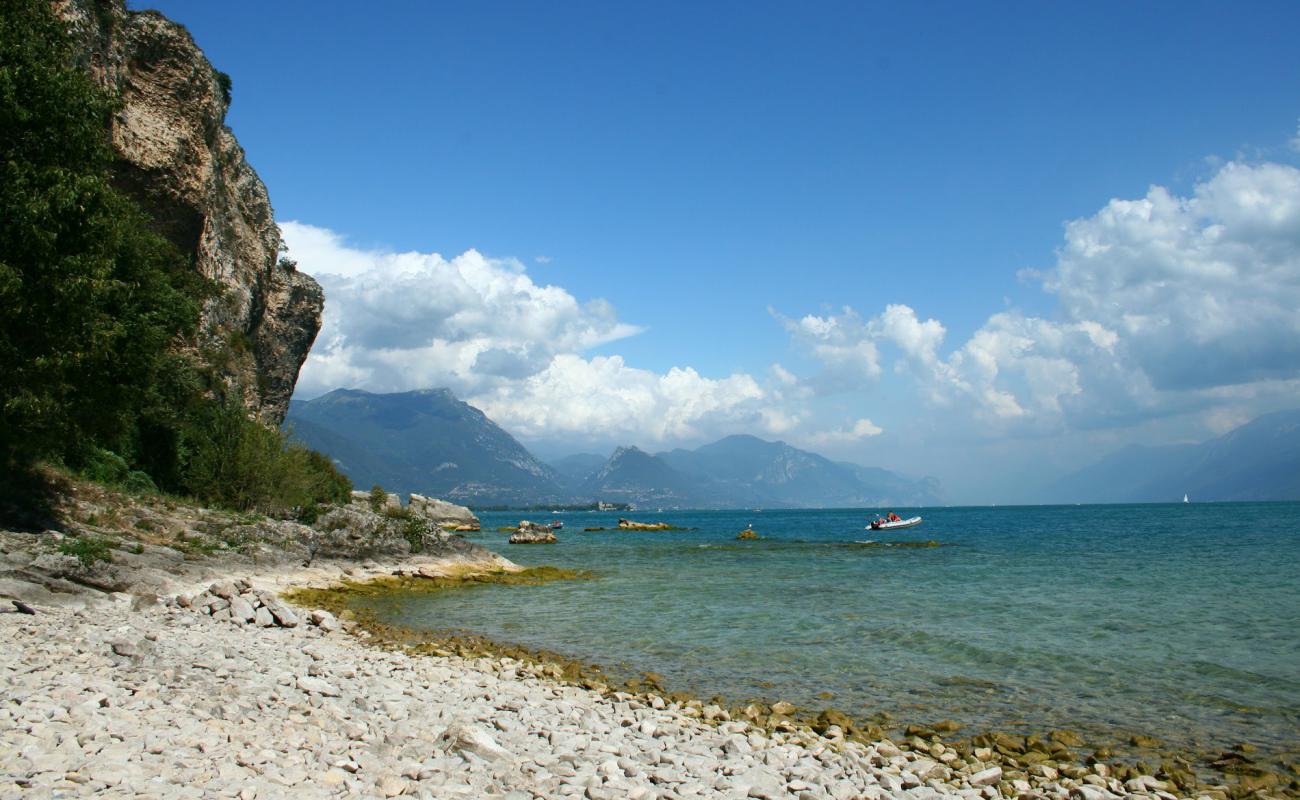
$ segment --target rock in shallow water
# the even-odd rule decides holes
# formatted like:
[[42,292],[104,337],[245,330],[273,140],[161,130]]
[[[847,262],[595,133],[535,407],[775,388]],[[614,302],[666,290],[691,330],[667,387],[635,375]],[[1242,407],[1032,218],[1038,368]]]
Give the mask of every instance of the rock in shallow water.
[[545,525],[524,520],[520,522],[517,531],[510,536],[508,541],[512,544],[554,543],[558,540],[552,529]]

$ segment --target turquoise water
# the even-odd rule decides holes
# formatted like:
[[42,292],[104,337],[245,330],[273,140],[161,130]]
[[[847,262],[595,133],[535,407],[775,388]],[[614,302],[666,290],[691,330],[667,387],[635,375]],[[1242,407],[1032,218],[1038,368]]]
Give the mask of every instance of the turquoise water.
[[[869,512],[859,510],[634,513],[623,516],[695,528],[688,532],[582,532],[582,527],[615,526],[619,514],[567,513],[557,546],[512,546],[493,528],[518,522],[520,512],[482,514],[484,533],[470,536],[520,564],[576,567],[594,571],[599,579],[536,586],[488,586],[410,599],[392,620],[431,630],[462,629],[599,663],[661,673],[670,688],[735,699],[785,699],[810,709],[830,705],[862,718],[883,710],[908,723],[953,719],[971,728],[1037,730],[1066,726],[1102,739],[1140,732],[1198,751],[1249,741],[1274,752],[1300,748],[1300,503],[1241,504],[893,509],[903,516],[924,515],[919,528],[880,534],[862,530]],[[864,548],[854,540],[936,540],[941,548]],[[766,538],[756,542],[735,541],[735,535],[749,523]]]

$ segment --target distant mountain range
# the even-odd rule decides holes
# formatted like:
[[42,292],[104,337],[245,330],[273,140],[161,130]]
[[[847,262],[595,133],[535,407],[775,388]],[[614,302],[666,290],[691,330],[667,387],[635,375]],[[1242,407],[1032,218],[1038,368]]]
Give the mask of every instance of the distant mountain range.
[[1050,485],[1045,491],[1043,501],[1065,503],[1168,502],[1180,501],[1185,493],[1194,501],[1235,501],[1300,500],[1300,409],[1264,415],[1224,435],[1203,443],[1152,447],[1132,445]]
[[467,504],[527,504],[560,498],[566,494],[561,477],[482,413],[444,389],[385,394],[340,389],[306,402],[292,401],[285,425],[293,437],[331,457],[360,490],[379,485],[391,492],[405,494],[414,492]]
[[914,479],[878,468],[833,462],[817,454],[750,436],[732,436],[694,450],[679,449],[653,455],[634,447],[618,447],[609,458],[593,454],[575,454],[545,465],[480,411],[443,389],[379,395],[358,390],[338,390],[310,401],[293,401],[285,425],[296,439],[330,456],[359,489],[379,485],[392,492],[423,494],[450,499],[472,506],[605,501],[680,508],[799,507],[911,507],[942,504],[941,489],[935,478]]

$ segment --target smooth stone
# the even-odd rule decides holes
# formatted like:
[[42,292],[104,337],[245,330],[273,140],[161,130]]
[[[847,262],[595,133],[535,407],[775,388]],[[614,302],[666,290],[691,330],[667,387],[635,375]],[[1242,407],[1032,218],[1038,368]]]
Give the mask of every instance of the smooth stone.
[[244,622],[249,622],[255,620],[255,611],[252,605],[245,599],[241,596],[234,596],[230,601],[230,612],[233,619]]
[[1000,767],[995,766],[972,774],[969,779],[969,783],[973,786],[992,786],[1001,781],[1003,773]]
[[487,760],[511,760],[511,754],[497,743],[495,739],[485,731],[475,726],[454,722],[437,738],[443,749],[473,753]]
[[341,691],[323,679],[306,676],[300,676],[296,682],[297,687],[306,692],[319,694],[325,696],[339,696]]
[[226,600],[230,600],[239,593],[233,582],[218,582],[210,585],[208,589],[208,593],[214,596]]

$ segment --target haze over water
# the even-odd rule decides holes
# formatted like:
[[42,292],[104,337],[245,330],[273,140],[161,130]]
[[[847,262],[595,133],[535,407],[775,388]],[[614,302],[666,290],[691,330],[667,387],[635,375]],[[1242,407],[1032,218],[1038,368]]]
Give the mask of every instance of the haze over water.
[[[736,699],[785,699],[807,708],[833,706],[861,719],[885,710],[904,723],[954,719],[975,730],[1073,728],[1102,740],[1146,732],[1175,746],[1206,750],[1248,741],[1275,752],[1300,747],[1300,503],[959,508],[925,509],[922,527],[880,535],[862,529],[870,512],[858,510],[633,513],[622,516],[695,528],[688,532],[583,532],[582,527],[615,526],[619,513],[567,513],[558,546],[511,546],[494,528],[547,514],[483,513],[480,541],[520,564],[574,567],[594,571],[599,579],[527,586],[485,586],[412,598],[393,615],[396,621],[432,630],[463,629],[600,663],[661,673],[668,687]],[[939,548],[885,548],[854,544],[866,540],[937,540]],[[734,540],[749,522],[765,538],[754,543]]]

